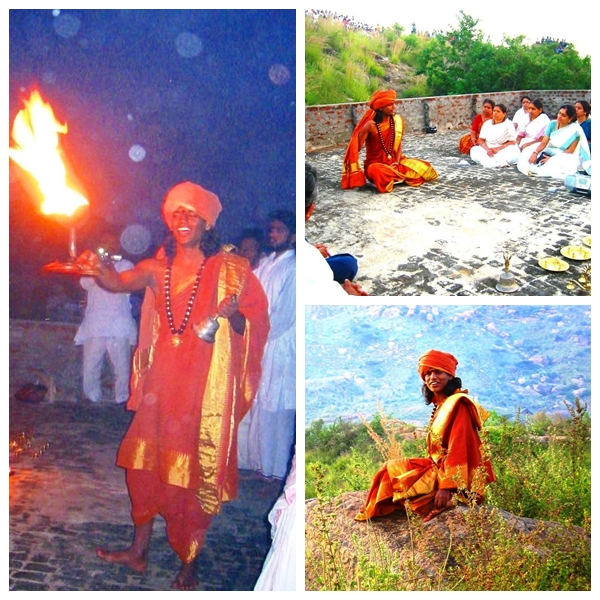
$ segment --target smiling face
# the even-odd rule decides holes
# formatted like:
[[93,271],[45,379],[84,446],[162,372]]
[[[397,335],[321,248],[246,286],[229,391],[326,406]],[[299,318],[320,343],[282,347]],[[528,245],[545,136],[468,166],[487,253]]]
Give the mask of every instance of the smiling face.
[[207,228],[206,221],[199,216],[194,210],[180,206],[172,213],[170,227],[172,233],[177,243],[187,247],[198,247]]
[[448,383],[453,377],[449,374],[443,371],[436,369],[429,369],[423,376],[425,384],[430,391],[437,395],[442,395]]

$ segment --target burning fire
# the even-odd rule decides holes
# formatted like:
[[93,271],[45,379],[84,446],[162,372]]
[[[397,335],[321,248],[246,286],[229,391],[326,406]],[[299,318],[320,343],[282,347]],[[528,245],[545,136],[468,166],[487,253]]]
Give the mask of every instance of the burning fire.
[[29,100],[24,100],[25,108],[19,111],[13,123],[11,137],[16,145],[9,147],[9,157],[22,168],[34,177],[44,198],[41,208],[42,213],[49,215],[59,214],[71,217],[79,208],[89,204],[88,200],[78,192],[67,185],[67,171],[59,150],[59,134],[67,134],[67,124],[61,124],[56,120],[51,106],[43,100],[38,91],[34,90],[31,94]]

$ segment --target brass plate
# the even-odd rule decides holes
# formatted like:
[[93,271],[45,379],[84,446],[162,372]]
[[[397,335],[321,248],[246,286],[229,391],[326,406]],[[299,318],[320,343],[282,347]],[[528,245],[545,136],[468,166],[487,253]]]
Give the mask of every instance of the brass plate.
[[46,273],[67,274],[79,276],[93,276],[97,274],[96,272],[86,269],[77,263],[69,262],[55,262],[44,265],[41,270]]
[[584,245],[590,247],[592,246],[591,237],[592,236],[588,236],[584,238],[583,237],[582,241]]
[[555,272],[559,272],[568,270],[569,264],[565,261],[557,257],[544,257],[537,262],[543,269]]
[[591,250],[583,246],[568,246],[561,248],[560,253],[565,257],[574,260],[587,260],[591,258]]

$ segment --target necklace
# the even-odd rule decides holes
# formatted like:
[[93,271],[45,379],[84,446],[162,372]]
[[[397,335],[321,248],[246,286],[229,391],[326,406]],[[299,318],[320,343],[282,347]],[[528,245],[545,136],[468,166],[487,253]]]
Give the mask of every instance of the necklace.
[[167,318],[171,334],[172,334],[171,343],[175,348],[182,344],[182,340],[181,336],[185,329],[189,320],[194,302],[196,297],[200,282],[203,272],[205,263],[203,262],[198,271],[186,309],[183,320],[179,328],[175,328],[173,315],[171,305],[171,278],[172,264],[168,265],[165,271],[164,285],[165,295],[165,306]]
[[389,150],[386,146],[378,123],[376,121],[375,124],[381,144],[383,149],[386,154],[388,160],[392,159],[392,154],[393,150],[395,135],[395,126],[394,121],[392,117],[390,117],[390,127]]
[[430,419],[429,423],[430,427],[434,420],[434,418],[438,408],[438,405],[434,405]]

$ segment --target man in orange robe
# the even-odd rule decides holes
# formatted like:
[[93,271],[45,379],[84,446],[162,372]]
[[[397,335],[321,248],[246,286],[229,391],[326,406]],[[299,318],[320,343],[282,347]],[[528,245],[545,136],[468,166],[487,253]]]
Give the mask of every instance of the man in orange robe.
[[[369,107],[354,130],[345,155],[341,185],[344,190],[365,185],[367,180],[373,181],[379,192],[391,192],[395,183],[403,182],[414,187],[437,178],[437,173],[430,163],[420,159],[405,157],[402,152],[402,141],[404,129],[404,121],[395,111],[396,92],[392,90],[385,90],[374,93],[369,103]],[[360,169],[359,156],[362,147],[366,145],[366,157],[364,163],[364,172]]]
[[[135,530],[132,545],[123,551],[97,550],[98,556],[108,561],[124,564],[139,572],[146,570],[154,516],[161,515],[165,519],[169,542],[181,560],[181,569],[172,586],[177,589],[193,589],[198,583],[194,570],[194,563],[213,515],[219,512],[221,503],[237,497],[237,425],[250,408],[260,379],[262,354],[269,328],[266,296],[245,258],[219,251],[212,231],[221,208],[218,196],[195,184],[186,181],[168,191],[163,206],[163,216],[172,236],[156,257],[142,261],[131,270],[120,274],[99,263],[93,256],[85,257],[101,284],[112,291],[146,289],[140,326],[139,345],[133,359],[132,390],[127,407],[136,413],[119,449],[116,465],[125,468]],[[214,343],[198,336],[205,320],[216,316],[220,319]]]
[[[466,490],[476,493],[478,502],[483,501],[483,486],[496,480],[489,460],[481,454],[481,442],[478,433],[489,414],[468,395],[468,390],[461,390],[462,381],[454,375],[458,362],[453,355],[436,350],[430,350],[419,359],[418,372],[424,381],[423,391],[427,403],[433,403],[434,407],[427,434],[428,458],[389,459],[374,477],[365,505],[355,518],[360,521],[389,514],[395,510],[405,510],[405,505],[428,521],[447,508],[453,506],[456,499],[466,500]],[[482,466],[485,473],[483,478],[476,473]]]

